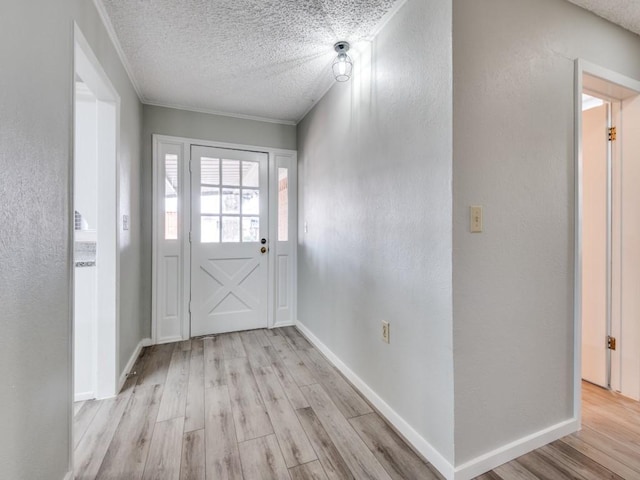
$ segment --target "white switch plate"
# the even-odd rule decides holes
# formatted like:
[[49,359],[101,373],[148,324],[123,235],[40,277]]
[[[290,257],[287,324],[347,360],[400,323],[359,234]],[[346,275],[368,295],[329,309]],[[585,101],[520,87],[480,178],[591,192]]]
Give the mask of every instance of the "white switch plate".
[[481,233],[483,230],[483,215],[482,206],[470,206],[470,229],[471,233]]
[[390,327],[388,322],[384,321],[382,323],[382,338],[385,343],[390,343]]

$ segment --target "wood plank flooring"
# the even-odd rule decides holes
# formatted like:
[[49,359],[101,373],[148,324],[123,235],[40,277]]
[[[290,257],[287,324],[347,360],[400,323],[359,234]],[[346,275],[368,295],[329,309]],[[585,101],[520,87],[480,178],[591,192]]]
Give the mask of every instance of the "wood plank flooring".
[[[361,479],[426,480],[443,478],[432,466],[424,462],[371,407],[339,372],[292,326],[279,329],[226,334],[145,348],[138,359],[121,393],[108,400],[78,402],[74,407],[75,479],[152,480],[324,480]],[[640,404],[586,383],[583,387],[583,430],[523,456],[479,477],[483,480],[640,479]]]

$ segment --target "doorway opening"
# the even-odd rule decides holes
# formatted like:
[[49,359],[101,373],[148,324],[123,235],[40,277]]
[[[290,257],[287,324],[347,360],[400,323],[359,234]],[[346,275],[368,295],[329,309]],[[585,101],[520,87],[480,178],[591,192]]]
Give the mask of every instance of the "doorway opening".
[[636,81],[583,61],[578,61],[577,68],[576,128],[577,175],[576,202],[577,206],[576,241],[576,317],[574,406],[577,418],[581,417],[581,393],[584,381],[640,401],[640,188],[640,136],[636,135],[640,127],[640,82]]
[[72,352],[74,377],[72,398],[76,401],[106,398],[116,394],[118,387],[117,335],[118,325],[118,217],[117,138],[119,114],[119,97],[79,28],[74,25],[74,145],[73,178],[74,258],[74,279],[73,344]]

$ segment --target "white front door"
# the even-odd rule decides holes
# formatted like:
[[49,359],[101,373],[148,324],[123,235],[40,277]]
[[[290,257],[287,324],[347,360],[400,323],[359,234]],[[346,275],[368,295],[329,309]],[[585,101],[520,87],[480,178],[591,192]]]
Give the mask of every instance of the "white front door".
[[191,198],[192,202],[191,271],[191,336],[195,336],[267,327],[268,253],[268,155],[263,153],[199,146],[193,146],[191,153]]

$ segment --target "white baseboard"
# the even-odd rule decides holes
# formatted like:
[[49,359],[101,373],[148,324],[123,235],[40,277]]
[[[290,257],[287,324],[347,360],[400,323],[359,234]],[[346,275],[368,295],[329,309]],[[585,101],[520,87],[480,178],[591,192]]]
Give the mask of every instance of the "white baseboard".
[[461,465],[455,469],[455,480],[469,480],[529,452],[561,438],[578,430],[579,428],[579,422],[575,419],[569,419],[505,445]]
[[84,401],[96,398],[95,394],[92,392],[84,392],[82,393],[74,394],[74,402],[77,402]]
[[126,380],[127,376],[130,372],[134,365],[143,347],[149,346],[153,344],[152,339],[146,338],[140,341],[136,347],[120,376],[117,389],[117,392],[120,392]]
[[329,359],[334,365],[385,418],[410,444],[442,474],[448,479],[454,480],[454,467],[425,439],[417,432],[358,376],[348,367],[304,325],[298,321],[297,327],[311,343]]
[[347,366],[303,324],[298,321],[295,325],[307,339],[331,361],[334,365],[410,444],[448,480],[469,480],[520,456],[578,430],[579,422],[575,419],[570,419],[534,433],[491,451],[459,466],[455,467],[444,458],[430,443],[419,434],[360,378]]

